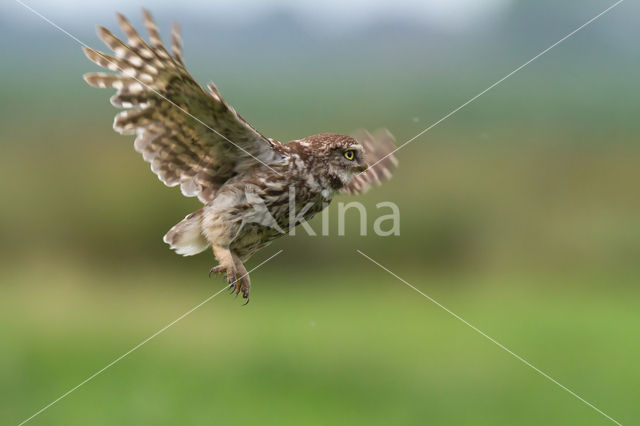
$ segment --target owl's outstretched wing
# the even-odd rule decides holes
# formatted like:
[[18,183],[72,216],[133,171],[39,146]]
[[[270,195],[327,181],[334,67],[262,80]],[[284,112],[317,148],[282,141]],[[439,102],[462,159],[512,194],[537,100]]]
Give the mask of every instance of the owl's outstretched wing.
[[349,184],[340,191],[351,194],[357,194],[364,193],[374,184],[378,185],[392,176],[392,172],[399,162],[393,153],[395,146],[395,139],[391,133],[386,129],[379,129],[372,134],[364,130],[358,130],[352,136],[363,146],[365,153],[365,159],[370,166],[367,172],[360,173],[353,176]]
[[204,204],[213,198],[218,188],[230,178],[260,164],[269,165],[280,158],[280,143],[263,136],[226,103],[213,83],[209,84],[207,93],[188,73],[183,63],[179,30],[177,26],[173,27],[171,53],[166,50],[160,39],[156,25],[148,11],[143,10],[146,28],[149,34],[150,44],[145,42],[123,15],[118,14],[118,21],[128,40],[125,44],[104,27],[98,27],[98,36],[115,52],[114,57],[89,48],[83,48],[89,60],[116,73],[90,73],[83,76],[90,86],[102,88],[115,88],[118,92],[109,99],[114,106],[127,109],[116,115],[113,128],[123,134],[137,134],[134,147],[151,166],[152,171],[168,186],[179,186],[185,196],[197,196]]

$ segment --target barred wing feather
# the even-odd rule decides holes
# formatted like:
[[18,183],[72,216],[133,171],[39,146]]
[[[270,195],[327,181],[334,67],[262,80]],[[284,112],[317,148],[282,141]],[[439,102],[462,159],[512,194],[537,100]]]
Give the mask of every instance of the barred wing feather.
[[145,42],[123,15],[118,14],[118,21],[127,38],[126,44],[104,27],[98,27],[98,35],[115,54],[110,55],[88,48],[84,48],[86,56],[95,63],[116,73],[89,73],[83,77],[93,87],[117,89],[117,93],[109,99],[114,106],[126,109],[116,115],[113,126],[115,130],[123,134],[136,134],[134,147],[151,166],[152,171],[168,186],[179,186],[185,196],[197,196],[204,204],[213,199],[218,188],[230,178],[251,168],[276,163],[281,157],[281,144],[259,133],[226,103],[213,83],[208,86],[209,92],[205,91],[186,70],[183,63],[179,28],[174,24],[170,54],[162,43],[156,25],[148,11],[143,10],[150,43]]

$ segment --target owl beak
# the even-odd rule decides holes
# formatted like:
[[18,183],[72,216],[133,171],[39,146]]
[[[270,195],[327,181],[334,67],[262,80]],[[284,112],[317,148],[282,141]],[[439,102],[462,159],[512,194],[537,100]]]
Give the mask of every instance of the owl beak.
[[357,168],[356,170],[361,173],[368,173],[369,165],[365,163],[364,165]]

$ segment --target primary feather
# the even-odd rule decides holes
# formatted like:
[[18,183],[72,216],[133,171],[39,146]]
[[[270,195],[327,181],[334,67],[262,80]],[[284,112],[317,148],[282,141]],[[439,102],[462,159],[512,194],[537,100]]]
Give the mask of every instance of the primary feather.
[[216,88],[210,85],[210,93],[203,90],[183,66],[179,29],[174,25],[172,40],[172,55],[164,47],[149,11],[144,11],[145,21],[151,44],[147,44],[123,15],[118,14],[119,23],[129,42],[124,43],[104,27],[98,27],[98,36],[114,51],[115,57],[89,48],[84,49],[86,56],[95,63],[117,74],[91,73],[85,75],[86,82],[95,87],[117,89],[117,93],[111,99],[112,105],[127,109],[115,116],[114,129],[122,134],[136,134],[135,147],[151,165],[151,169],[168,186],[180,185],[183,195],[196,196],[204,203],[211,201],[219,187],[230,178],[258,165],[277,162],[280,158],[280,143],[266,138],[251,126],[225,102]]

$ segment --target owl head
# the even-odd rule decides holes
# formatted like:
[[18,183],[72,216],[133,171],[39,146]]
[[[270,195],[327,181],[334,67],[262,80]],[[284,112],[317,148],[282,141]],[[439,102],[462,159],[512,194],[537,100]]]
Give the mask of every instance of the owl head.
[[345,135],[326,133],[308,137],[300,141],[302,145],[307,147],[315,159],[320,161],[325,171],[329,173],[331,177],[339,179],[342,186],[347,185],[353,175],[357,173],[367,171],[368,167],[363,146],[354,138]]

